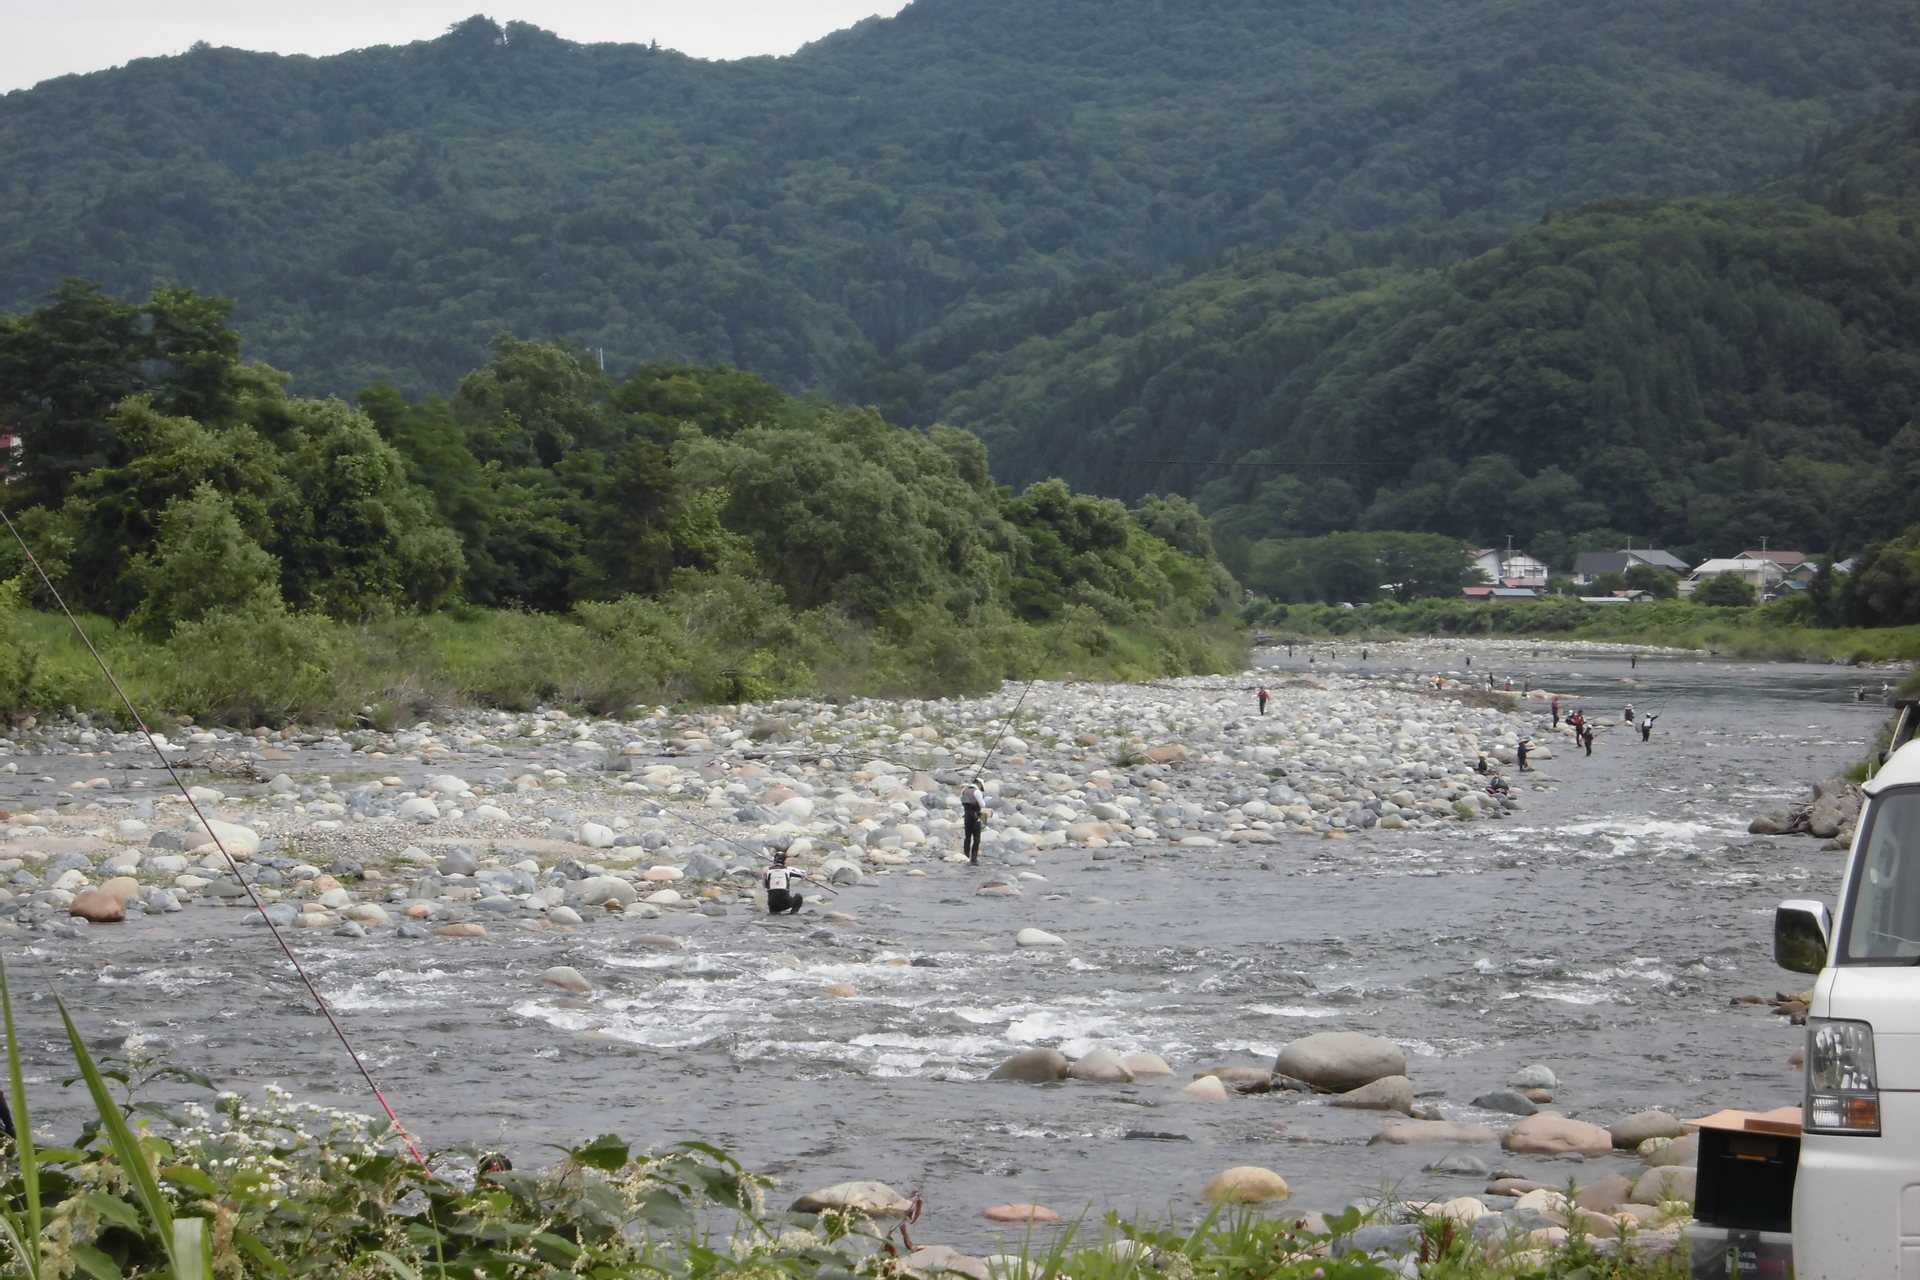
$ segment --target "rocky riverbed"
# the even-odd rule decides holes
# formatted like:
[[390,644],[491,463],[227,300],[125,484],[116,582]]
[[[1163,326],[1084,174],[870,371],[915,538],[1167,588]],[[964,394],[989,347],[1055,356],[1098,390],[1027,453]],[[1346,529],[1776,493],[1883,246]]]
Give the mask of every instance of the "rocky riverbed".
[[[1307,1208],[1331,1208],[1384,1187],[1439,1204],[1476,1177],[1488,1207],[1545,1230],[1511,1191],[1645,1173],[1633,1151],[1543,1153],[1498,1144],[1519,1118],[1487,1103],[1524,1067],[1572,1073],[1546,1105],[1604,1127],[1659,1106],[1674,1115],[1792,1101],[1791,1038],[1779,1020],[1727,997],[1767,986],[1761,915],[1777,897],[1821,892],[1838,865],[1806,862],[1814,842],[1747,838],[1745,822],[1861,751],[1872,721],[1838,699],[1844,672],[1733,667],[1619,648],[1449,643],[1282,655],[1244,676],[1129,686],[1039,684],[980,700],[781,704],[585,721],[558,711],[454,714],[392,733],[172,731],[163,749],[186,773],[222,853],[140,739],[74,720],[35,726],[0,743],[0,927],[74,1006],[240,1088],[269,1078],[352,1103],[352,1080],[259,926],[251,892],[288,934],[414,1126],[439,1141],[537,1150],[611,1129],[645,1141],[708,1138],[802,1189],[840,1176],[924,1183],[932,1238],[980,1246],[1008,1189],[1078,1215],[1091,1205],[1159,1217],[1228,1167],[1273,1167]],[[1408,1058],[1385,1112],[1271,1084],[1278,1053],[1327,1029],[1389,1040]],[[1038,1046],[1074,1063],[1152,1054],[1173,1071],[985,1085],[995,1068]],[[816,877],[806,914],[770,921],[758,902],[759,875],[775,850]],[[981,868],[960,860],[957,789],[987,755],[991,819]],[[1549,722],[1551,694],[1607,714],[1596,756],[1575,755]],[[1381,1134],[1398,1123],[1464,1126],[1455,1164]],[[1616,703],[1657,699],[1663,730],[1648,743],[1620,731]],[[1471,767],[1481,751],[1502,764],[1514,794],[1495,798]],[[51,1038],[32,1048],[43,1080],[60,1074]],[[1533,774],[1507,768],[1520,737],[1531,737]]]

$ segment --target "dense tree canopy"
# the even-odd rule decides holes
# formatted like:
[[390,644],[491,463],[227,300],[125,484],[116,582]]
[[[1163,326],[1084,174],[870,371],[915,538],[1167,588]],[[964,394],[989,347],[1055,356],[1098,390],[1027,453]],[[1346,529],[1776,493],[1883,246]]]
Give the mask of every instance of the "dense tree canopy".
[[[41,310],[0,320],[0,431],[20,432],[19,469],[7,497],[70,599],[161,638],[225,611],[273,621],[293,610],[349,620],[458,602],[564,612],[588,602],[660,595],[690,574],[720,583],[715,600],[760,599],[766,609],[826,613],[893,639],[1059,620],[1076,608],[1100,626],[1187,626],[1231,611],[1234,584],[1211,556],[1200,515],[1181,499],[1156,499],[1138,519],[1123,506],[1044,481],[1018,496],[995,488],[980,439],[952,429],[902,431],[872,411],[793,399],[734,369],[647,365],[617,385],[575,349],[508,338],[447,397],[411,402],[386,384],[367,389],[358,403],[292,398],[270,368],[240,365],[223,304],[167,289],[137,307],[74,281]],[[92,383],[42,352],[83,352]],[[16,552],[2,552],[0,582],[24,569]]]

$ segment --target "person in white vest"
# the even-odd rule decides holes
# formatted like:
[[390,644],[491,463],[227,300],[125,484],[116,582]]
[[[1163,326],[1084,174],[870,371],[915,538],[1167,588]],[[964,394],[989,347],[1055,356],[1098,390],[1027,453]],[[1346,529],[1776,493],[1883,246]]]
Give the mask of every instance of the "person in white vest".
[[787,853],[778,851],[774,856],[772,865],[763,876],[769,914],[797,914],[805,902],[798,886],[806,879],[805,872],[787,866]]
[[978,865],[981,840],[988,811],[984,807],[985,794],[983,781],[977,777],[962,790],[960,797],[963,817],[963,851],[971,864]]

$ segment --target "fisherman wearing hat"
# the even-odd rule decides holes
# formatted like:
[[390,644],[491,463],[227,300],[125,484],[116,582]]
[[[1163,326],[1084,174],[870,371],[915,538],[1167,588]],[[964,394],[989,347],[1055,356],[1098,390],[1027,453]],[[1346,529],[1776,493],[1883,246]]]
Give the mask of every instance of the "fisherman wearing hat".
[[963,818],[963,852],[973,866],[978,864],[981,840],[987,813],[984,807],[984,784],[981,778],[975,777],[962,791],[960,796]]
[[1527,763],[1527,759],[1530,748],[1530,738],[1523,737],[1518,740],[1515,749],[1517,771],[1522,772],[1533,771]]
[[798,914],[805,901],[798,889],[798,883],[806,878],[804,872],[788,867],[786,851],[774,853],[772,865],[763,876],[769,914]]

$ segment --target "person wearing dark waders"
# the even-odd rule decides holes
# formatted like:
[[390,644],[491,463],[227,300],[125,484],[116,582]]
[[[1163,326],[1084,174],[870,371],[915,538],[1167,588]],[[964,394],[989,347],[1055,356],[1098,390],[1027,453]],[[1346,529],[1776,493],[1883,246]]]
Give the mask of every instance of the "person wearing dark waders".
[[1259,714],[1263,716],[1267,713],[1267,709],[1271,696],[1269,690],[1263,686],[1257,689],[1256,697]]
[[1636,715],[1635,710],[1632,704],[1628,703],[1625,707],[1624,711],[1623,722],[1629,726],[1633,725],[1636,719]]
[[1640,736],[1643,742],[1649,741],[1653,722],[1657,717],[1657,713],[1648,713],[1643,716],[1639,723]]
[[778,852],[774,856],[772,865],[762,877],[766,889],[768,911],[770,915],[798,914],[805,901],[797,886],[806,878],[803,872],[788,867],[786,852]]
[[1586,755],[1590,757],[1593,753],[1594,732],[1591,726],[1583,723],[1576,730],[1576,741],[1584,747]]
[[1520,738],[1517,743],[1515,749],[1517,772],[1526,772],[1533,771],[1527,762],[1530,746],[1530,738]]
[[1556,729],[1560,726],[1561,720],[1560,710],[1561,702],[1559,695],[1555,695],[1552,699],[1550,705],[1552,717],[1552,727]]
[[963,820],[963,851],[971,865],[978,865],[981,841],[987,812],[984,807],[984,785],[981,779],[976,778],[960,792]]

